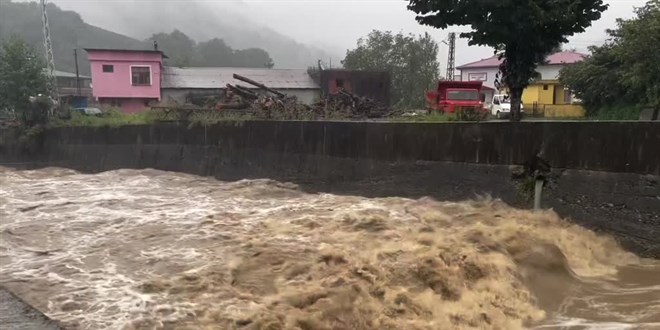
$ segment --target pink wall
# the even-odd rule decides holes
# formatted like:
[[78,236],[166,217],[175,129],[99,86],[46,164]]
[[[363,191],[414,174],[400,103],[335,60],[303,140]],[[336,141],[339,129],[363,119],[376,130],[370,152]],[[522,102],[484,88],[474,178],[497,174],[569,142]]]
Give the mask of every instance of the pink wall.
[[[161,80],[162,54],[157,52],[149,51],[142,52],[138,51],[119,51],[87,50],[91,68],[93,97],[98,98],[130,98],[155,99],[160,100],[161,96],[160,92]],[[132,86],[130,66],[147,66],[151,68],[151,86]],[[114,73],[103,72],[103,65],[107,65],[105,64],[114,66]]]

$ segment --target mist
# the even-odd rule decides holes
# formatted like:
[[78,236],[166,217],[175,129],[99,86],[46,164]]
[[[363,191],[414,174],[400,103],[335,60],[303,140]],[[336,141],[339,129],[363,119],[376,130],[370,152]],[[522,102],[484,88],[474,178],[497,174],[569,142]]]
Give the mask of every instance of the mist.
[[[438,41],[445,40],[449,31],[467,31],[470,27],[455,27],[444,31],[419,25],[415,20],[415,14],[406,10],[407,1],[389,0],[335,0],[278,0],[180,1],[130,0],[108,1],[78,0],[53,0],[62,8],[77,11],[88,23],[142,40],[157,32],[168,32],[177,28],[198,41],[203,41],[216,37],[223,38],[233,48],[259,47],[269,52],[275,61],[276,67],[300,67],[313,64],[316,58],[339,63],[347,50],[354,47],[358,38],[366,36],[373,29],[410,33],[429,33]],[[601,19],[584,33],[573,36],[564,48],[587,52],[588,46],[603,43],[607,38],[606,29],[614,27],[616,19],[634,17],[634,7],[643,6],[647,0],[605,0],[610,6]],[[492,56],[493,50],[486,47],[468,46],[467,40],[460,38],[457,42],[457,64],[462,64]],[[440,61],[443,68],[446,63],[447,47],[441,43]],[[299,54],[291,55],[291,50],[300,46]]]

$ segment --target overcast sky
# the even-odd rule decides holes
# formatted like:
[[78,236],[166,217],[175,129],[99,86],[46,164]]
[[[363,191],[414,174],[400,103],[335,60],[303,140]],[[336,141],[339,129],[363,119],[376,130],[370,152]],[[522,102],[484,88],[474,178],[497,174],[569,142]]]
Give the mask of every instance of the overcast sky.
[[[312,44],[338,54],[345,54],[346,49],[354,47],[358,38],[367,35],[372,29],[419,33],[428,32],[438,41],[446,39],[448,31],[461,31],[466,28],[451,28],[445,31],[418,25],[414,19],[414,14],[406,10],[407,1],[401,0],[206,0],[198,1],[203,5],[219,8],[228,8],[243,13],[264,25],[304,43]],[[602,43],[606,38],[605,30],[614,26],[616,18],[622,17],[627,18],[634,16],[634,7],[643,6],[646,0],[605,0],[610,6],[601,19],[584,33],[572,37],[568,46],[585,52],[589,45]],[[77,10],[86,21],[113,30],[113,26],[107,26],[108,18],[102,19],[103,12],[100,8],[111,6],[123,6],[130,5],[132,1],[146,1],[164,6],[177,2],[190,2],[194,0],[55,0],[54,2],[66,9]],[[480,47],[469,47],[466,40],[460,39],[457,48],[457,64],[462,64],[492,56],[492,49]],[[440,60],[443,67],[446,63],[447,46],[441,44],[441,55]]]

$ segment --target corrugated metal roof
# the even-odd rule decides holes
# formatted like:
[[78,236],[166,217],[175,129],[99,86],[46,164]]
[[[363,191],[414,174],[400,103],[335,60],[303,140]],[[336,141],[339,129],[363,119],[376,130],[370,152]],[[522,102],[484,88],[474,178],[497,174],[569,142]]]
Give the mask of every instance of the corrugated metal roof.
[[202,68],[189,68],[163,67],[161,87],[173,89],[210,89],[225,88],[226,84],[237,84],[251,88],[252,86],[233,78],[233,74],[238,74],[259,82],[271,88],[278,89],[319,89],[318,85],[309,75],[306,69],[278,69],[256,68],[232,68],[224,67]]
[[569,51],[565,51],[563,52],[559,52],[551,55],[546,58],[547,64],[572,64],[583,61],[587,56],[587,55],[581,53]]
[[[573,64],[582,61],[587,55],[581,53],[569,51],[564,51],[549,55],[546,59],[546,65]],[[489,58],[459,66],[457,69],[476,68],[482,68],[499,67],[502,61],[498,59],[497,55]]]
[[130,53],[156,53],[162,55],[163,58],[168,58],[161,50],[149,49],[131,49],[101,48],[84,48],[85,51],[89,53],[92,52],[109,52]]

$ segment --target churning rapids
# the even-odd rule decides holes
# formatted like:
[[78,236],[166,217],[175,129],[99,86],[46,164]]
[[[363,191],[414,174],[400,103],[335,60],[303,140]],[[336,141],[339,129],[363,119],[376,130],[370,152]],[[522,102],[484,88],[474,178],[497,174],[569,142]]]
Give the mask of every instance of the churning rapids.
[[62,169],[19,171],[0,168],[0,283],[69,329],[86,329],[512,329],[523,328],[550,329],[660,329],[660,261],[640,259],[620,248],[612,238],[604,237],[564,221],[551,211],[535,212],[514,209],[498,201],[486,199],[453,203],[426,199],[372,198],[303,193],[294,185],[267,180],[247,180],[229,183],[190,175],[149,170],[122,170],[90,175]]

